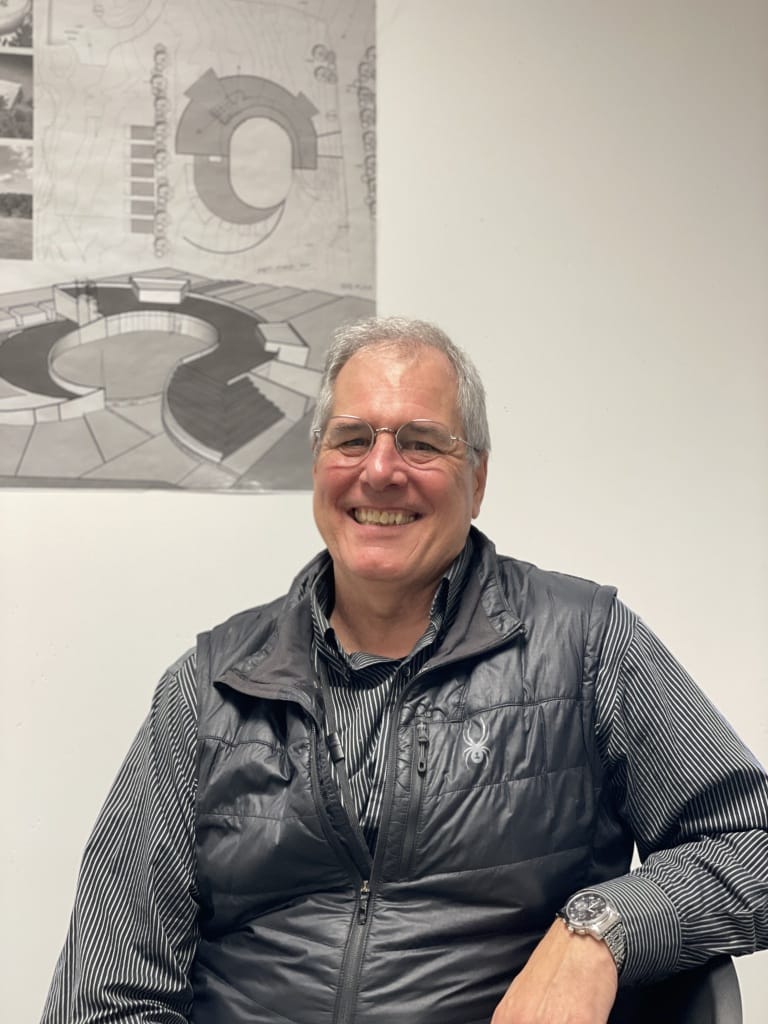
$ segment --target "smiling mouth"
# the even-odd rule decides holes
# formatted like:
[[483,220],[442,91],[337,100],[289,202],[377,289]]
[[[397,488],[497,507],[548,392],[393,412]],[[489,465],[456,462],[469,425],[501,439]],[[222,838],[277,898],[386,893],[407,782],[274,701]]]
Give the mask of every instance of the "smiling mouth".
[[355,508],[352,512],[354,518],[358,523],[366,525],[394,526],[399,526],[406,525],[412,522],[417,518],[415,514],[401,511],[393,511],[359,508]]

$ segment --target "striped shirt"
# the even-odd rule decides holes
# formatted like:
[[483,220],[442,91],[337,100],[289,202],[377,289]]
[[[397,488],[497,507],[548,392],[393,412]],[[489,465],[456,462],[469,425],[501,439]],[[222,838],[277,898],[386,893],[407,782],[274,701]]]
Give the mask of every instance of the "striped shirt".
[[400,659],[390,659],[361,652],[348,653],[338,644],[328,619],[333,603],[333,574],[330,560],[316,580],[311,593],[313,629],[313,656],[316,673],[327,692],[329,731],[336,734],[343,756],[343,767],[332,763],[344,804],[346,781],[349,785],[353,810],[369,849],[374,850],[384,790],[387,742],[392,726],[393,712],[407,681],[418,673],[455,617],[472,552],[471,538],[442,579],[431,605],[428,626],[408,656]]
[[[628,983],[692,966],[720,953],[747,953],[768,946],[768,777],[716,710],[643,621],[616,598],[610,614],[595,690],[597,743],[615,805],[634,836],[643,864],[640,868],[600,886],[618,905],[625,928],[626,958],[622,979]],[[132,745],[98,819],[84,854],[72,918],[43,1014],[43,1024],[83,1024],[106,1019],[132,1024],[184,1024],[191,1010],[193,995],[189,979],[199,937],[194,838],[195,756],[197,726],[195,655],[190,651],[166,672],[156,689],[150,713]],[[438,588],[427,631],[406,660],[393,662],[342,653],[327,626],[328,578],[316,589],[313,601],[315,657],[328,660],[332,710],[344,739],[355,808],[369,843],[374,838],[381,778],[376,753],[384,749],[394,688],[402,684],[404,664],[415,662],[438,644],[460,593],[464,570],[459,562]],[[365,747],[366,699],[374,695],[367,706],[375,719],[373,747]],[[358,680],[364,699],[348,700]]]

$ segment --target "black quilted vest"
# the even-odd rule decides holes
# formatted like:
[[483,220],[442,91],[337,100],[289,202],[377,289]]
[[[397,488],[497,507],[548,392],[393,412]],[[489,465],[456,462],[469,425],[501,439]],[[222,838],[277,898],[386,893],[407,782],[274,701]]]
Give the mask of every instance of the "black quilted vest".
[[579,887],[621,874],[628,868],[633,843],[609,808],[594,740],[594,685],[613,590],[496,555],[492,544],[475,530],[476,553],[458,615],[438,650],[409,683],[401,700],[398,728],[392,733],[379,842],[373,860],[344,810],[330,774],[321,697],[310,659],[311,620],[307,593],[321,560],[311,562],[284,599],[235,617],[198,640],[200,702],[197,837],[202,936],[193,970],[194,1020],[198,1024],[393,1024],[487,1024],[500,997],[569,894]]

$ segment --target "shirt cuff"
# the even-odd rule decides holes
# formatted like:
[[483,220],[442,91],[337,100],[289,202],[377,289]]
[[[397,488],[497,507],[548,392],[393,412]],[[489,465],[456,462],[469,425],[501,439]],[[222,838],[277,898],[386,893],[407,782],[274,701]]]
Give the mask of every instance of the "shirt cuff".
[[625,958],[620,977],[621,985],[650,981],[673,972],[680,958],[681,946],[681,930],[679,918],[674,905],[663,890],[645,876],[635,873],[631,873],[589,887],[604,893],[615,905],[621,916],[625,934]]

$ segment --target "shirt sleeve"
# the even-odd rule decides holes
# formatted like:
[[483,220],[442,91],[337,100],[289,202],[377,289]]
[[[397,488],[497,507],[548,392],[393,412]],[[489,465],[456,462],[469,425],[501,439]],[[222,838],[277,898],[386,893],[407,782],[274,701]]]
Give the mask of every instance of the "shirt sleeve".
[[194,828],[196,712],[194,653],[189,653],[167,671],[158,684],[149,714],[132,745],[107,798],[85,850],[78,880],[75,903],[65,944],[58,961],[42,1017],[42,1024],[77,1024],[107,1020],[124,1024],[181,1024],[187,1020],[192,1002],[189,972],[198,942],[194,857]]
[[631,873],[597,886],[612,898],[622,915],[627,946],[621,984],[647,980],[693,966],[719,954],[741,955],[768,946],[768,778],[762,767],[667,649],[639,618],[616,599],[609,622],[596,689],[598,743],[614,805],[633,833],[642,865]]

